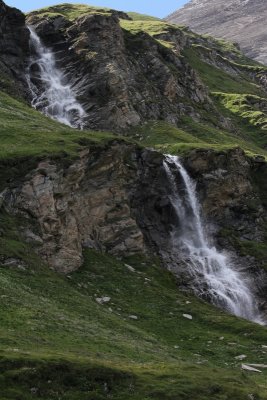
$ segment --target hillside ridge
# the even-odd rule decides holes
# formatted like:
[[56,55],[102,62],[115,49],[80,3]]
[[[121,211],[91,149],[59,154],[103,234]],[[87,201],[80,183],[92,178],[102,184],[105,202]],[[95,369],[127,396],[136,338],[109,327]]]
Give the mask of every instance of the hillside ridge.
[[229,0],[223,3],[219,0],[192,0],[181,8],[166,17],[168,22],[189,26],[192,30],[201,34],[207,34],[219,38],[223,38],[232,42],[238,43],[247,56],[254,59],[259,62],[267,65],[266,28],[265,22],[267,15],[266,5],[264,0]]

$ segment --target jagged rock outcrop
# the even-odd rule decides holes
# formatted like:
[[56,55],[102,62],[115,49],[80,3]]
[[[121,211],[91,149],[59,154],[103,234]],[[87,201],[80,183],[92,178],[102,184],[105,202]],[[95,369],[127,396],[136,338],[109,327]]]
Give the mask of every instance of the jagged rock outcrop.
[[130,165],[136,162],[137,153],[135,147],[116,143],[108,147],[80,153],[80,158],[70,166],[65,167],[50,160],[40,162],[36,169],[32,171],[18,187],[6,191],[3,195],[6,206],[10,213],[21,215],[25,217],[26,224],[22,228],[22,234],[26,240],[36,246],[38,252],[46,262],[61,272],[68,272],[76,269],[82,265],[82,251],[84,247],[94,248],[114,254],[129,254],[145,252],[145,246],[142,234],[133,217],[129,202],[129,194],[132,185],[135,180],[135,169]]
[[185,161],[186,165],[192,176],[196,178],[198,183],[198,188],[202,201],[202,205],[206,218],[214,224],[216,224],[221,228],[229,228],[238,231],[244,240],[263,240],[265,235],[264,226],[267,216],[266,209],[263,207],[259,192],[255,186],[253,177],[256,170],[261,175],[261,163],[265,165],[264,159],[259,160],[247,157],[241,149],[237,148],[223,152],[217,152],[206,150],[198,150],[191,152]]
[[28,16],[27,20],[35,29],[46,45],[52,48],[56,53],[59,66],[67,71],[67,75],[87,113],[86,126],[95,129],[105,129],[121,131],[129,127],[138,125],[147,120],[165,120],[172,123],[177,124],[181,116],[187,114],[197,118],[199,103],[207,110],[213,109],[207,90],[196,73],[180,55],[179,51],[183,48],[187,40],[180,30],[176,36],[174,31],[170,33],[170,40],[176,43],[177,51],[175,52],[160,43],[157,39],[166,39],[167,32],[154,38],[144,32],[135,33],[122,29],[117,16],[113,14],[109,15],[93,14],[82,16],[73,21],[69,21],[63,16],[56,16],[52,18],[40,17],[34,13]]
[[[24,224],[19,228],[24,238],[35,246],[38,253],[55,269],[62,272],[68,272],[81,267],[83,248],[89,247],[113,254],[122,255],[139,253],[158,254],[170,268],[170,263],[179,264],[179,260],[172,259],[172,243],[171,236],[174,228],[179,230],[179,220],[171,200],[172,188],[163,165],[164,156],[156,151],[142,149],[136,146],[115,141],[103,147],[93,147],[81,153],[79,159],[67,167],[58,162],[50,160],[43,161],[14,187],[7,188],[2,194],[2,206],[10,213],[24,217]],[[220,236],[223,229],[230,229],[240,241],[251,240],[259,243],[264,240],[264,228],[267,217],[266,209],[253,178],[256,168],[259,175],[264,161],[250,159],[239,149],[219,153],[209,150],[192,151],[184,160],[185,165],[198,184],[198,190],[206,219],[213,229],[223,247],[234,249],[231,243]],[[177,182],[183,194],[183,183],[177,169]]]
[[25,18],[24,14],[15,8],[8,7],[2,0],[0,0],[0,88],[10,89],[12,93],[11,85],[8,84],[8,80],[15,79],[18,87],[15,89],[25,95],[26,90],[25,79],[24,80],[26,62],[29,55],[29,32],[25,25]]
[[233,42],[237,42],[248,56],[267,65],[266,25],[267,10],[265,0],[229,0],[223,3],[219,0],[191,0],[188,4],[168,16],[166,20],[170,22],[188,26],[193,30],[202,34],[207,33],[218,38],[224,38]]

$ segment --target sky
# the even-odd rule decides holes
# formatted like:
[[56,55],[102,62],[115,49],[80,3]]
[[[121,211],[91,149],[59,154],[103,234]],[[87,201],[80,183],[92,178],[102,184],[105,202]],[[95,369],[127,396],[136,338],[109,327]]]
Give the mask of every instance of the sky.
[[63,3],[71,3],[88,4],[98,6],[103,6],[123,11],[133,11],[158,17],[162,18],[166,16],[180,7],[190,0],[120,0],[77,0],[79,1],[71,0],[4,0],[6,4],[10,6],[15,7],[25,12],[31,11],[40,8],[52,5]]

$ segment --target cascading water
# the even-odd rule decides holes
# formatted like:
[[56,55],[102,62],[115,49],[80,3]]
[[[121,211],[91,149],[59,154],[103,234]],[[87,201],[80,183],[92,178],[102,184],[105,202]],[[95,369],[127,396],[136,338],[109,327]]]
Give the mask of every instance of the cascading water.
[[28,26],[30,33],[30,46],[33,53],[28,70],[27,77],[28,84],[32,95],[32,106],[46,115],[64,124],[74,128],[83,129],[84,123],[84,118],[86,114],[83,108],[77,100],[73,88],[67,82],[66,76],[56,67],[56,61],[53,52],[44,46],[33,28]]
[[[174,228],[173,235],[173,242],[174,250],[179,248],[179,254],[185,262],[189,273],[193,280],[193,286],[197,295],[208,297],[216,305],[224,309],[233,314],[258,323],[263,324],[259,311],[252,292],[246,279],[241,272],[237,271],[231,261],[229,256],[220,252],[214,247],[211,246],[203,226],[200,207],[196,193],[196,186],[177,157],[167,155],[164,164],[165,171],[173,189],[171,196],[171,201],[179,220],[179,230]],[[177,170],[182,179],[184,194],[180,197],[177,185]]]

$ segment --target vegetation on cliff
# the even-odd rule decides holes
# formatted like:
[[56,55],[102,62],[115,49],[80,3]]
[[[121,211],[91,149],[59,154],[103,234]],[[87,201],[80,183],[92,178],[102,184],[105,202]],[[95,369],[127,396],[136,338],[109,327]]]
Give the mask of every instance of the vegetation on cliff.
[[[11,216],[6,211],[0,194],[0,338],[0,399],[81,400],[127,399],[140,400],[208,399],[267,400],[266,369],[260,374],[250,374],[241,369],[241,362],[237,357],[244,354],[248,363],[266,364],[266,328],[248,322],[229,315],[177,288],[186,286],[182,279],[178,280],[160,266],[159,259],[142,255],[122,258],[88,249],[84,250],[84,264],[78,271],[65,275],[56,274],[35,252],[36,248],[25,239],[23,230],[32,218],[29,208]],[[239,228],[221,229],[219,238],[245,257],[254,257],[254,263],[267,270],[265,223],[262,216],[266,208],[267,176],[265,162],[267,141],[266,130],[266,68],[244,57],[236,47],[223,42],[193,34],[185,28],[135,13],[122,13],[104,8],[64,4],[31,13],[29,19],[44,22],[51,30],[42,29],[53,36],[54,22],[58,17],[63,18],[61,34],[81,16],[97,17],[93,22],[104,37],[104,48],[85,49],[82,34],[76,38],[77,52],[96,74],[109,56],[106,42],[111,28],[117,39],[114,49],[115,67],[108,70],[111,75],[101,81],[102,75],[98,79],[102,86],[90,88],[92,96],[96,95],[102,107],[107,87],[110,96],[114,95],[109,112],[104,111],[105,121],[111,116],[113,133],[96,130],[77,131],[60,124],[33,110],[27,102],[27,96],[13,84],[11,77],[0,61],[0,189],[12,188],[14,195],[18,186],[25,181],[40,160],[49,160],[70,165],[82,150],[100,146],[109,146],[109,142],[131,142],[138,148],[151,147],[162,152],[194,157],[201,148],[205,154],[197,161],[203,169],[200,179],[204,196],[209,184],[214,198],[219,198],[218,187],[222,188],[222,201],[235,204],[229,209],[236,217],[245,220],[245,229],[257,227],[260,236],[249,240],[240,236]],[[117,78],[121,74],[116,57],[132,67],[137,59],[146,65],[133,76],[132,97],[140,86],[156,96],[140,98],[133,105],[143,118],[138,125],[116,130],[120,119],[113,115],[113,101],[126,112],[123,84]],[[218,178],[215,173],[226,173],[222,160],[230,159],[233,164],[230,176]],[[248,169],[249,161],[240,150],[230,152],[237,147],[243,149],[251,158],[252,175],[239,169],[244,164]],[[135,172],[131,155],[127,149],[123,157],[128,169]],[[179,107],[172,90],[175,80],[179,81]],[[116,204],[113,218],[120,226],[120,205]],[[177,112],[177,120],[169,120],[168,104],[172,105],[171,114]],[[156,119],[145,117],[154,107],[158,111]],[[63,198],[66,187],[62,186],[54,198]],[[108,170],[107,164],[98,160],[100,172]],[[242,189],[246,184],[250,190],[235,194],[235,187]],[[144,60],[142,49],[154,51]],[[169,96],[172,102],[161,105],[161,99]],[[51,179],[42,168],[43,181]],[[59,213],[62,220],[68,219],[60,209]],[[108,194],[118,203],[113,190]],[[156,90],[165,78],[166,74],[169,80]],[[240,196],[243,208],[237,210]],[[147,70],[151,54],[154,61]],[[123,42],[122,50],[115,47]],[[119,176],[116,188],[123,179]],[[238,185],[231,181],[239,178]],[[199,97],[193,98],[198,89]],[[210,155],[210,164],[205,164]],[[258,207],[262,210],[259,218]]]

